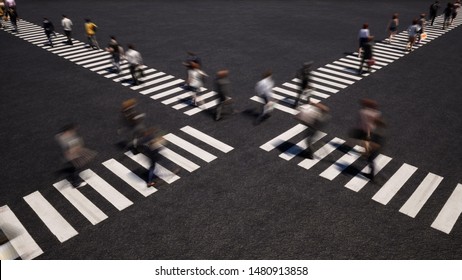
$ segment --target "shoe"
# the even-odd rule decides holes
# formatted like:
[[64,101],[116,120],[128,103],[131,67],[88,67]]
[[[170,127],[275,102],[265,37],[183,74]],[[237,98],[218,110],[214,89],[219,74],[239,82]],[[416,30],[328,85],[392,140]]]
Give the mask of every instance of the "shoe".
[[154,182],[149,182],[148,184],[147,182],[147,187],[153,187],[157,184]]

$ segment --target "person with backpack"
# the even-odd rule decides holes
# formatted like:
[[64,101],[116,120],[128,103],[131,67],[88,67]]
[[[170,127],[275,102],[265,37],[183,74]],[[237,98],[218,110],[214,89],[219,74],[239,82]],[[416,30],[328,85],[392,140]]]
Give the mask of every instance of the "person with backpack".
[[98,43],[96,39],[96,35],[97,25],[87,18],[86,20],[85,18],[85,26],[84,24],[86,34],[88,41],[88,47],[92,48],[93,49],[98,49],[100,48]]

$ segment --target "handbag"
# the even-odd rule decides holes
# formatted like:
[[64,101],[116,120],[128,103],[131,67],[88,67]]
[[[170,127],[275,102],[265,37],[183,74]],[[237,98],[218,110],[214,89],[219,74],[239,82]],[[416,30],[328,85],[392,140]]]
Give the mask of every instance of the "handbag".
[[370,58],[372,59],[367,60],[367,64],[368,66],[372,66],[375,65],[376,62],[374,58]]

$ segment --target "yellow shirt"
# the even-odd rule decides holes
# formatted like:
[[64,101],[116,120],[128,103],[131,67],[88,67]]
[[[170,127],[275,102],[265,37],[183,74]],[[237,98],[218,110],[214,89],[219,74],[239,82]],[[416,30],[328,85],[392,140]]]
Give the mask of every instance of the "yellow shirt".
[[86,34],[90,36],[91,35],[95,35],[95,31],[97,27],[94,23],[90,22],[89,23],[85,23],[85,26]]

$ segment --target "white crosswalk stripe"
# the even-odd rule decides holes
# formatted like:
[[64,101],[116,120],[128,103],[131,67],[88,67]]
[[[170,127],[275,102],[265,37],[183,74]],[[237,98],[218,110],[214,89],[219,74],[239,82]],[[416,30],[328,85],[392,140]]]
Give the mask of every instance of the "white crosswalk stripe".
[[[387,39],[373,44],[373,56],[376,63],[370,67],[372,71],[358,75],[360,60],[357,51],[344,56],[335,61],[317,69],[312,69],[310,77],[310,84],[314,89],[313,95],[326,99],[333,94],[335,94],[351,85],[376,72],[404,56],[410,53],[405,50],[408,40],[408,32],[405,30],[395,35],[391,43]],[[277,102],[275,109],[291,114],[297,114],[292,107],[299,93],[300,83],[299,79],[294,79],[290,82],[283,83],[282,86],[275,86],[272,90],[278,93],[273,96],[273,101]],[[430,26],[426,26],[427,39],[421,41],[420,43],[413,46],[413,51],[429,43],[450,31],[462,23],[458,18],[454,25],[445,30]],[[263,103],[262,99],[253,95],[250,99],[259,103]],[[438,16],[434,24],[441,24],[442,20],[442,16]],[[323,101],[315,98],[310,99],[315,103]]]
[[[83,170],[79,175],[88,185],[81,188],[75,188],[66,180],[61,180],[53,184],[52,190],[61,194],[69,207],[76,210],[93,225],[100,223],[109,218],[110,212],[103,211],[94,199],[95,194],[105,199],[120,212],[135,203],[122,193],[133,189],[145,198],[159,191],[155,188],[147,186],[146,178],[142,178],[129,168],[123,160],[113,158],[102,162],[102,166],[109,170],[109,175],[104,178],[91,169]],[[234,150],[234,148],[210,135],[190,126],[184,126],[176,133],[168,133],[165,138],[167,142],[160,148],[159,153],[162,158],[155,166],[154,172],[156,179],[172,184],[181,179],[176,173],[184,169],[189,173],[194,172],[202,166],[194,162],[202,159],[201,164],[206,164]],[[42,250],[33,239],[33,232],[27,231],[20,221],[7,205],[0,207],[0,227],[10,241],[0,247],[0,259],[15,259],[19,257],[23,259],[32,259],[42,254]],[[79,233],[58,209],[62,210],[62,206],[58,207],[53,206],[53,201],[47,193],[47,197],[43,196],[41,192],[37,191],[22,198],[50,231],[61,243],[66,241]],[[145,169],[149,169],[151,165],[150,158],[140,153],[134,154],[129,151],[125,153],[124,158],[130,159]],[[82,188],[91,188],[96,192],[91,196]],[[168,169],[171,165],[170,163],[176,164],[176,168]]]
[[14,252],[9,248],[8,252],[2,251],[1,260],[14,259],[18,257],[22,259],[27,260],[33,259],[42,254],[43,252],[29,233],[13,212],[8,206],[2,206],[0,209],[0,227],[5,234],[14,250]]
[[462,184],[459,183],[434,221],[431,226],[432,227],[439,230],[449,234],[462,213]]
[[182,88],[185,81],[147,66],[143,67],[145,76],[139,79],[141,81],[139,85],[132,86],[131,81],[132,77],[128,69],[125,61],[121,61],[122,71],[115,73],[109,71],[113,66],[111,62],[111,56],[108,52],[101,50],[94,50],[90,48],[84,43],[74,39],[72,40],[73,45],[66,45],[67,37],[58,33],[52,37],[53,47],[46,45],[48,41],[42,27],[23,20],[18,22],[20,32],[13,35],[39,47],[57,55],[68,61],[81,66],[106,78],[112,79],[115,82],[119,82],[124,86],[130,86],[131,89],[143,95],[152,95],[151,99],[160,101],[176,110],[181,111],[186,115],[192,116],[205,110],[211,109],[218,105],[218,99],[215,92],[203,88],[198,95],[198,100],[203,100],[203,105],[199,107],[194,106],[189,100],[190,94]]
[[120,211],[125,209],[134,203],[118,191],[93,171],[88,169],[80,173],[80,176],[95,190],[115,207]]
[[63,181],[58,182],[52,185],[74,206],[74,207],[94,225],[95,225],[107,218],[107,215],[105,214],[87,198],[75,188],[66,180],[61,180]]
[[[304,153],[307,149],[306,139],[301,140],[296,144],[292,144],[291,139],[297,137],[305,131],[307,127],[301,124],[296,125],[260,146],[261,149],[269,153],[276,148],[281,147],[285,144],[291,144],[290,148],[279,154],[279,157],[287,161],[295,160],[295,158],[303,158],[297,165],[311,172],[313,167],[322,163],[332,162],[332,157],[327,161],[322,160],[344,145],[346,141],[336,137],[323,145],[313,145],[319,148],[313,152],[312,158],[305,158]],[[371,183],[370,178],[365,175],[370,173],[370,169],[364,160],[358,163],[355,163],[361,156],[364,151],[363,147],[358,145],[346,151],[341,152],[342,156],[332,164],[319,174],[319,176],[328,180],[332,181],[338,177],[343,171],[352,165],[367,165],[345,184],[345,188],[357,192],[361,190],[369,183]],[[380,203],[386,206],[399,192],[403,188],[412,186],[408,183],[410,178],[417,172],[418,168],[404,162],[386,181],[379,190],[375,193],[371,199]],[[430,172],[420,183],[413,193],[398,211],[410,217],[414,218],[425,205],[428,200],[443,180],[443,177],[437,175]],[[449,234],[462,212],[462,184],[459,184],[440,212],[438,216],[433,222],[432,227],[441,231]],[[374,176],[378,175],[393,159],[380,153],[374,160]],[[322,132],[318,132],[313,138],[313,144],[323,138],[327,138],[326,134]],[[385,175],[380,176],[382,179]]]
[[417,169],[417,168],[408,164],[403,164],[401,167],[387,182],[373,197],[372,199],[384,205],[386,205],[401,188],[406,182],[414,173]]
[[443,179],[443,177],[430,173],[429,173],[421,183],[413,194],[401,208],[399,211],[413,218],[417,215],[420,210],[436,189]]
[[65,219],[52,205],[49,201],[45,199],[39,191],[36,192],[24,197],[24,199],[44,223],[48,228],[58,239],[61,243],[69,239],[78,234],[78,233]]

